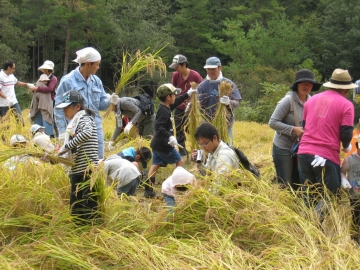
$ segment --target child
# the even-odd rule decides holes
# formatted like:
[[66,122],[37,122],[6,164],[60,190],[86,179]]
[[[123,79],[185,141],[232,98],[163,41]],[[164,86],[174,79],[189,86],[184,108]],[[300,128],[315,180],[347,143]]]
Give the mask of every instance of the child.
[[47,87],[47,83],[48,83],[50,79],[49,78],[46,74],[42,74],[39,78],[37,82],[36,81],[36,86],[34,87]]
[[117,155],[124,159],[125,159],[133,163],[137,168],[140,172],[140,168],[138,162],[141,162],[143,168],[146,169],[148,161],[152,158],[152,154],[150,149],[146,147],[142,147],[135,150],[133,146],[128,148],[124,149],[120,152]]
[[188,92],[176,97],[174,96],[180,93],[182,89],[175,88],[172,84],[168,83],[160,86],[157,90],[157,96],[161,102],[161,103],[156,114],[155,127],[155,134],[150,145],[153,151],[153,158],[151,167],[148,174],[148,178],[145,188],[144,196],[148,198],[152,198],[156,196],[156,194],[153,189],[153,185],[155,184],[155,179],[156,173],[160,166],[166,167],[169,164],[176,164],[176,166],[183,166],[183,160],[179,153],[175,149],[178,143],[173,133],[173,124],[171,118],[171,111],[175,109],[180,104],[198,90],[194,89],[190,89]]
[[105,173],[107,177],[108,183],[113,181],[117,181],[117,194],[119,197],[124,193],[129,196],[133,196],[140,182],[140,177],[141,173],[139,172],[137,168],[134,164],[127,160],[122,158],[115,154],[113,154],[104,160]]
[[34,144],[42,149],[48,153],[52,153],[55,149],[55,146],[51,143],[50,136],[49,137],[46,133],[45,135],[45,127],[41,126],[37,124],[35,124],[31,126],[30,130],[33,134],[34,136],[33,140]]
[[194,184],[196,180],[195,179],[194,175],[192,174],[182,167],[176,167],[171,176],[166,179],[162,184],[162,189],[161,191],[164,197],[164,199],[171,212],[173,210],[171,209],[175,206],[175,202],[178,196],[183,193],[183,192],[188,190],[188,186]]
[[360,225],[360,160],[359,137],[358,140],[355,145],[356,145],[356,152],[345,158],[341,167],[341,187],[348,190],[350,201],[350,205],[352,209],[352,216],[353,224],[355,232],[351,237],[359,243]]
[[71,120],[67,126],[64,144],[59,151],[59,156],[69,152],[74,156],[74,164],[71,168],[69,175],[71,186],[70,200],[71,214],[82,219],[85,222],[98,217],[96,212],[98,208],[97,195],[91,192],[89,181],[91,174],[91,170],[88,170],[89,165],[98,165],[98,142],[96,126],[92,117],[95,114],[90,110],[84,108],[84,98],[77,90],[71,90],[63,94],[62,103],[57,105],[56,108],[63,108],[65,117],[69,120]]

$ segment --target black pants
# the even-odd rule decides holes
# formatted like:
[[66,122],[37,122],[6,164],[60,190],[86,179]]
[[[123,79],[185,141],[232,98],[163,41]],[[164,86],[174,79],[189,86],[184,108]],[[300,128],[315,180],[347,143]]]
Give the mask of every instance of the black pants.
[[350,205],[352,209],[352,219],[354,231],[356,232],[355,234],[359,236],[360,220],[360,200],[358,199],[354,199],[350,198]]
[[97,212],[98,208],[98,198],[97,194],[95,190],[90,190],[90,185],[89,181],[91,176],[88,172],[87,174],[71,174],[69,175],[71,183],[70,203],[71,215],[76,216],[84,220],[90,220],[99,217]]
[[186,116],[185,111],[180,109],[176,108],[174,112],[174,116],[176,131],[176,138],[179,144],[185,147],[185,142],[186,138],[185,136],[184,125],[186,120],[187,114]]

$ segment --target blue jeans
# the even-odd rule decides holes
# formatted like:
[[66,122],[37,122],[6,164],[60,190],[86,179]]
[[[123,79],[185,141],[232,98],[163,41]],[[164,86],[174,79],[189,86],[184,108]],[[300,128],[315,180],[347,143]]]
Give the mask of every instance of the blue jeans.
[[134,195],[136,190],[139,185],[140,181],[140,178],[138,177],[134,179],[131,182],[126,185],[119,188],[118,186],[117,191],[117,195],[120,196],[124,193],[129,196],[133,196]]
[[54,135],[54,132],[53,125],[44,120],[42,116],[40,109],[35,115],[34,118],[34,124],[39,124],[37,125],[44,126],[45,128],[45,134],[49,135],[50,136]]
[[163,196],[166,203],[169,209],[169,213],[172,213],[173,211],[174,206],[175,208],[175,198],[166,194],[163,193]]
[[277,176],[277,180],[279,184],[283,184],[289,186],[295,190],[299,187],[300,179],[298,169],[297,159],[294,157],[292,157],[290,150],[282,149],[273,144],[273,150],[272,154]]
[[[325,214],[326,210],[326,206],[328,201],[328,196],[326,196],[324,188],[325,186],[333,195],[338,195],[341,183],[340,169],[340,165],[337,164],[327,159],[324,167],[319,166],[314,168],[311,163],[314,159],[314,155],[305,154],[301,154],[297,156],[299,160],[299,165],[300,179],[303,185],[308,179],[310,186],[304,186],[305,195],[304,199],[307,206],[310,207],[314,207],[321,217]],[[317,200],[318,195],[321,195],[321,199]]]

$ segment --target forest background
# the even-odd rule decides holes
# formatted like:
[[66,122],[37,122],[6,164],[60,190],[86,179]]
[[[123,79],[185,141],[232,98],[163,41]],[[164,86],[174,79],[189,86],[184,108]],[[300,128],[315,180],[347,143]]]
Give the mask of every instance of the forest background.
[[[73,61],[75,52],[83,47],[90,46],[97,48],[102,56],[101,67],[98,74],[108,92],[113,92],[119,79],[123,53],[134,55],[137,50],[155,52],[166,46],[159,55],[168,66],[175,54],[184,54],[189,60],[191,69],[196,69],[204,78],[206,73],[203,67],[207,58],[211,56],[219,56],[223,65],[223,74],[234,81],[239,87],[243,97],[242,105],[236,111],[237,120],[254,121],[266,124],[277,102],[289,89],[297,69],[308,68],[314,71],[318,81],[326,82],[335,68],[348,69],[354,81],[360,78],[360,30],[359,26],[360,2],[356,0],[253,0],[200,0],[194,1],[179,0],[0,0],[0,64],[11,58],[16,62],[16,76],[20,81],[35,82],[40,74],[37,68],[46,60],[52,60],[55,64],[55,74],[59,79],[77,66]],[[170,81],[172,75],[168,72],[167,77],[160,77],[158,73],[152,78],[146,76],[134,86],[156,88],[159,84]],[[20,105],[24,108],[29,107],[31,95],[26,88],[16,88]],[[356,106],[356,116],[354,120],[359,118],[360,108]]]

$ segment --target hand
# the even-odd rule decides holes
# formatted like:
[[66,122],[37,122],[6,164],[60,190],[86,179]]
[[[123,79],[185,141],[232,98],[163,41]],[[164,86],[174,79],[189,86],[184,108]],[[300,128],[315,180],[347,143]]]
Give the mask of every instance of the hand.
[[196,149],[194,150],[193,151],[191,155],[191,159],[194,163],[195,161],[196,163],[197,157],[198,150]]
[[194,89],[190,88],[187,92],[189,96],[190,96],[195,93],[197,93],[197,89]]
[[115,149],[114,144],[113,140],[112,142],[111,140],[108,144],[108,150],[111,151]]
[[296,134],[295,135],[299,138],[303,135],[304,131],[302,127],[293,127],[293,128],[292,132]]
[[37,87],[33,86],[35,87],[29,87],[29,90],[32,92],[36,92],[37,91]]
[[351,185],[347,179],[342,177],[341,180],[341,188],[346,189],[344,190],[351,189]]
[[125,126],[124,130],[124,134],[128,135],[129,134],[131,129],[132,129],[133,125],[133,124],[134,123],[130,122]]
[[220,99],[220,103],[226,105],[227,107],[230,103],[230,98],[227,96],[222,96]]
[[191,106],[191,102],[188,102],[186,108],[185,109],[185,113],[189,111]]
[[31,83],[27,83],[27,87],[32,88],[30,87],[35,87],[35,85]]
[[173,147],[177,146],[178,144],[178,143],[175,137],[174,136],[170,136],[168,144],[169,144]]
[[113,93],[110,98],[110,103],[114,105],[118,105],[116,104],[118,103],[120,99],[118,95],[114,93]]
[[110,102],[111,95],[107,93],[106,92],[106,97]]
[[11,98],[7,97],[6,100],[8,103],[9,108],[10,107],[14,105],[14,103],[9,99]]
[[325,166],[326,161],[327,160],[317,155],[315,155],[314,159],[311,164],[314,168],[318,166],[322,167]]
[[49,163],[50,161],[48,157],[48,153],[45,153],[45,155],[39,159],[44,162]]
[[343,148],[342,150],[345,154],[346,153],[350,152],[352,148],[352,145],[351,142],[347,148]]
[[65,146],[66,147],[61,147],[58,153],[59,156],[61,156],[67,153],[70,149]]

